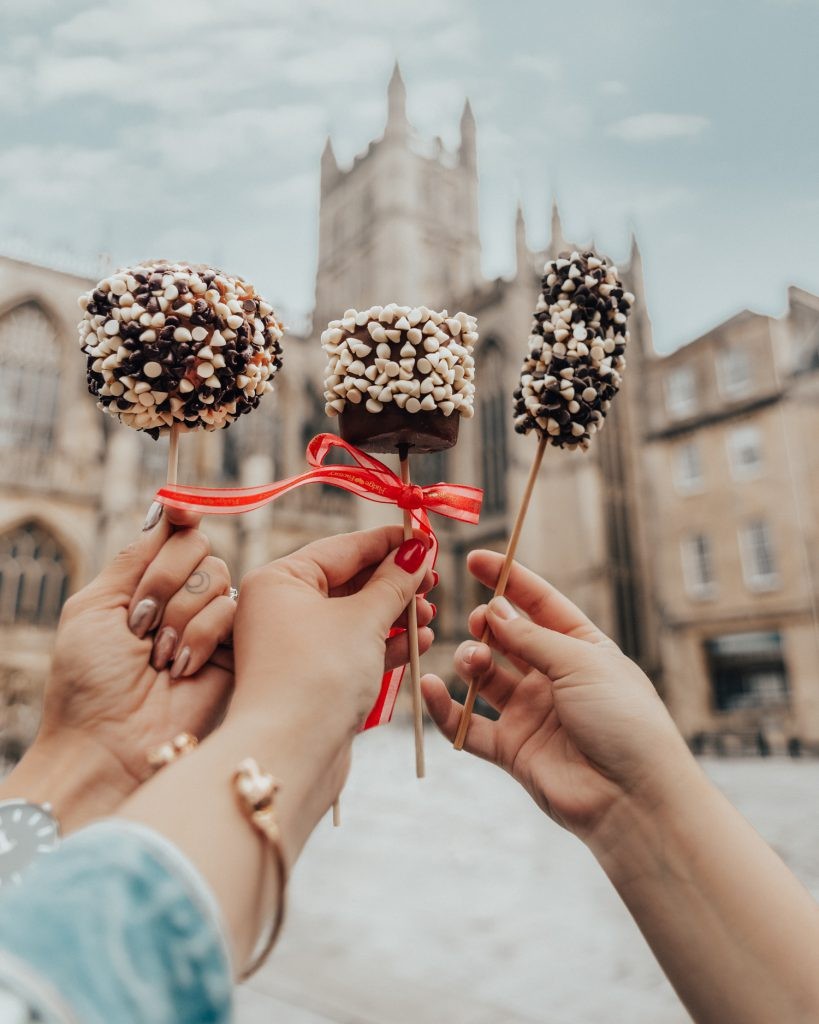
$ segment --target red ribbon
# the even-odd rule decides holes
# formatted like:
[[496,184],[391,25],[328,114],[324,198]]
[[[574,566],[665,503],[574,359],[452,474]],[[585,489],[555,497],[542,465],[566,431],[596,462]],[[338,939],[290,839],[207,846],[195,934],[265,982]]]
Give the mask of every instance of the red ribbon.
[[[392,504],[410,513],[413,524],[429,539],[435,564],[439,543],[429,520],[429,511],[470,524],[478,524],[483,494],[481,489],[458,484],[438,483],[424,487],[405,483],[383,462],[348,444],[334,434],[322,434],[313,438],[308,445],[306,456],[311,469],[304,473],[276,483],[248,488],[201,488],[185,486],[163,487],[157,492],[156,499],[173,508],[196,511],[203,514],[236,514],[257,509],[308,483],[320,483],[338,487],[374,502]],[[390,720],[404,672],[403,667],[385,674],[378,698],[363,727],[367,729]],[[343,450],[353,459],[356,465],[325,465],[324,461],[334,447]],[[401,631],[393,629],[391,636]]]

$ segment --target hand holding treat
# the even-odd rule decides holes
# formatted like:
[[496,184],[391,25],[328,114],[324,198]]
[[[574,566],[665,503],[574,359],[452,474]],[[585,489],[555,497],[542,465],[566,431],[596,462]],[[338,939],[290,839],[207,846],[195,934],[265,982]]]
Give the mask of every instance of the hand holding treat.
[[[457,442],[460,418],[473,416],[474,376],[473,347],[478,338],[475,319],[461,311],[451,318],[446,310],[438,313],[425,307],[400,306],[392,303],[363,311],[347,310],[342,319],[331,322],[321,338],[328,360],[325,394],[327,415],[339,415],[341,438],[367,452],[398,452],[403,484],[410,486],[409,452],[424,453],[448,449]],[[423,730],[417,619],[414,605],[409,608],[410,662],[412,683],[417,777],[424,776]],[[413,535],[409,511],[404,509],[404,537]]]
[[78,300],[85,314],[79,325],[80,344],[88,359],[88,387],[101,409],[130,427],[150,433],[155,438],[173,427],[219,429],[258,406],[261,396],[273,388],[272,379],[282,364],[280,340],[284,332],[272,309],[246,281],[205,266],[159,261],[120,271],[103,280]]
[[[533,430],[540,438],[494,594],[503,596],[547,443],[560,448],[588,450],[591,436],[599,430],[621,385],[628,337],[626,323],[635,296],[624,292],[615,267],[591,251],[559,257],[546,264],[529,340],[529,352],[523,363],[519,385],[515,390],[515,431],[525,434]],[[454,742],[455,749],[463,749],[480,680],[472,677]]]

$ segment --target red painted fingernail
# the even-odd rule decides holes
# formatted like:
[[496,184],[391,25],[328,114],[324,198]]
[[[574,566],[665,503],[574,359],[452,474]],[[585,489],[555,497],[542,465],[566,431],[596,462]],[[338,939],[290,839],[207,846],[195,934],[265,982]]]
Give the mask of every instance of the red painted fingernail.
[[433,578],[432,589],[438,585],[440,577],[438,572],[433,569],[432,572]]
[[429,602],[432,610],[432,615],[433,619],[436,617],[437,613],[437,606],[435,603]]
[[427,554],[427,548],[419,539],[411,539],[402,543],[396,552],[395,559],[396,564],[406,572],[413,575],[421,566]]

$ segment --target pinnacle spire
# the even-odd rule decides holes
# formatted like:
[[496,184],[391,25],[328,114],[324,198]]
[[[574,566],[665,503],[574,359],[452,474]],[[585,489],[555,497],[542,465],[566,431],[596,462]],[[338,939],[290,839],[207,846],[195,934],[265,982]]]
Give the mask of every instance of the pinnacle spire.
[[632,268],[639,264],[640,266],[642,263],[642,258],[640,249],[637,240],[635,232],[633,230],[630,235],[630,248],[629,263]]
[[328,133],[321,157],[321,185],[323,193],[334,182],[339,171],[338,164],[334,152],[330,135]]
[[406,87],[403,79],[398,61],[396,60],[388,86],[388,108],[387,131],[401,131],[407,126],[406,105]]
[[466,167],[475,170],[477,166],[476,141],[476,123],[469,99],[465,100],[460,122],[460,133],[459,162]]
[[515,240],[517,272],[519,278],[530,263],[530,255],[526,238],[526,227],[524,214],[521,200],[519,199],[517,203],[515,226]]
[[561,218],[556,197],[553,196],[551,214],[551,225],[550,248],[553,254],[556,254],[566,247],[566,241],[563,234]]

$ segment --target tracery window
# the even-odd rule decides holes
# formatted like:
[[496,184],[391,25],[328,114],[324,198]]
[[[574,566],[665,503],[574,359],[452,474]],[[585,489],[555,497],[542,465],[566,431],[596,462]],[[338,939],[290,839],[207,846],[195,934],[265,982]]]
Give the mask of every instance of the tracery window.
[[0,536],[0,624],[26,624],[51,627],[57,623],[62,606],[69,592],[70,570],[67,554],[53,535],[34,521],[28,521]]
[[35,302],[27,302],[11,310],[0,319],[0,448],[36,448],[44,452],[51,448],[56,414],[59,361],[59,350],[55,325]]
[[479,420],[481,435],[481,478],[484,491],[483,511],[485,515],[498,515],[505,512],[507,495],[506,479],[507,473],[507,425],[511,415],[510,409],[511,399],[504,388],[503,353],[498,342],[490,338],[481,348],[477,370],[480,383],[478,393],[477,416]]

